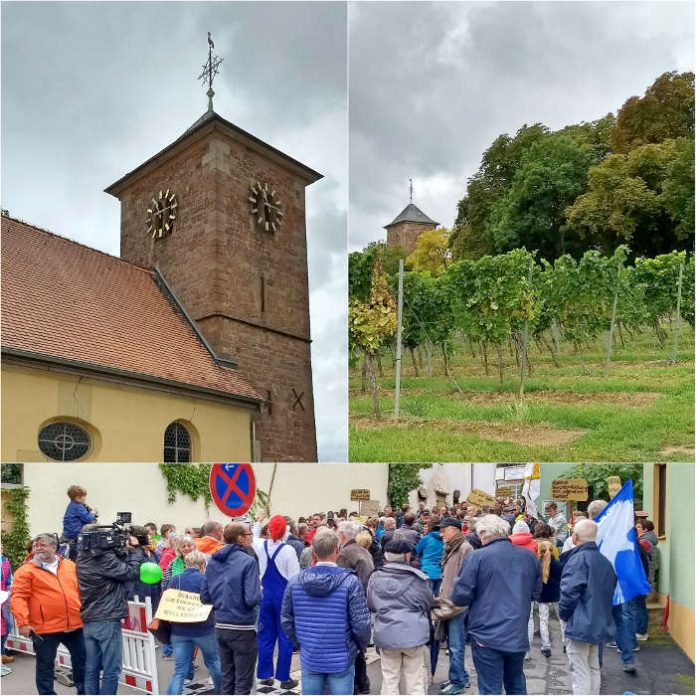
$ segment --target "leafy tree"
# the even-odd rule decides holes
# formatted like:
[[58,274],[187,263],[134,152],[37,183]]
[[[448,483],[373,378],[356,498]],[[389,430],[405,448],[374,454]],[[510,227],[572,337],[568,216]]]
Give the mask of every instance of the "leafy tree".
[[585,479],[592,488],[593,499],[599,499],[610,500],[607,479],[611,476],[619,476],[623,485],[629,479],[633,480],[634,503],[637,510],[643,507],[643,463],[631,464],[595,463],[592,464],[579,464],[563,473],[559,478],[566,479]]
[[385,341],[395,334],[397,326],[396,304],[388,288],[387,277],[383,271],[381,257],[378,253],[375,258],[371,276],[370,294],[367,303],[353,298],[349,303],[349,337],[352,347],[362,351],[370,380],[373,400],[374,413],[377,418],[381,417],[379,402],[378,386],[373,364],[373,359]]
[[445,228],[438,228],[423,232],[419,236],[416,243],[416,247],[406,260],[406,265],[416,271],[428,271],[435,275],[442,273],[446,268],[451,256],[449,246],[450,231]]
[[616,122],[614,114],[610,112],[602,118],[591,122],[584,122],[567,126],[554,133],[554,135],[558,135],[565,136],[570,138],[579,145],[588,147],[592,150],[595,160],[599,161],[611,153],[611,134]]
[[[674,224],[674,235],[679,240],[692,240],[695,226],[694,203],[694,139],[681,138],[675,141],[673,155],[667,165],[666,175],[661,183],[661,193],[657,197]],[[693,247],[693,243],[689,241],[688,248]]]
[[[634,149],[626,155],[620,154],[611,155],[598,165],[590,169],[588,176],[588,192],[582,195],[566,211],[570,227],[587,240],[590,245],[597,247],[608,253],[619,244],[628,243],[635,254],[651,256],[677,249],[690,248],[693,244],[693,224],[690,229],[679,216],[682,210],[686,216],[693,210],[694,191],[688,188],[689,171],[684,171],[688,166],[687,146],[684,141],[667,140],[659,144],[648,144]],[[668,181],[667,192],[663,188]]]
[[627,153],[636,148],[649,143],[659,143],[667,139],[673,139],[681,137],[694,138],[694,72],[678,73],[674,71],[661,74],[647,90],[643,97],[634,96],[629,98],[620,109],[611,135],[612,151],[616,153]]
[[591,147],[577,142],[569,136],[554,134],[534,143],[524,154],[507,193],[493,208],[490,218],[490,230],[495,242],[496,250],[501,253],[520,247],[537,250],[542,258],[553,259],[569,251],[580,251],[576,240],[566,238],[565,209],[584,191],[588,168],[596,161]]
[[[467,191],[465,197],[459,201],[454,235],[453,252],[455,260],[469,257],[476,258],[495,251],[494,239],[488,234],[488,222],[492,209],[506,194],[524,154],[533,144],[546,136],[549,131],[543,124],[538,123],[531,126],[523,125],[512,138],[509,134],[499,135],[484,153],[478,171],[467,181]],[[475,249],[481,253],[470,255],[465,252]]]

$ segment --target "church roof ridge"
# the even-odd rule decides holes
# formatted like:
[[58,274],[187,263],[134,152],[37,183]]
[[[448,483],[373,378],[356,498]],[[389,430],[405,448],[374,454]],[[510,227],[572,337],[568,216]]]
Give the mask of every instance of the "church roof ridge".
[[403,222],[409,222],[431,224],[435,226],[441,224],[433,220],[424,213],[414,204],[411,201],[394,219],[392,222],[383,227],[387,228]]

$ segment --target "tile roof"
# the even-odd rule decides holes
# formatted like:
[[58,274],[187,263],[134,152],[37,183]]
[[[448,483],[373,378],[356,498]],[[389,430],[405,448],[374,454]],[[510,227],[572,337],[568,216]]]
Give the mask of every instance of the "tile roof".
[[439,223],[434,221],[426,215],[416,206],[412,203],[409,203],[404,209],[392,222],[385,226],[385,228],[404,222],[425,223],[435,226],[439,225]]
[[261,397],[238,371],[218,364],[190,323],[158,280],[155,272],[8,217],[2,217],[2,351],[25,351],[41,357],[76,362],[93,368],[127,372],[135,378],[171,382],[187,388],[260,402]]

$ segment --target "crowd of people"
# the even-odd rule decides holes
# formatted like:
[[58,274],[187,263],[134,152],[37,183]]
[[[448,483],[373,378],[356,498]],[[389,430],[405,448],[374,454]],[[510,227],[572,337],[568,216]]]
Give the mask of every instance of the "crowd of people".
[[[171,636],[161,649],[175,663],[167,694],[179,694],[194,675],[194,655],[201,653],[215,694],[251,694],[256,683],[288,690],[299,686],[289,673],[293,651],[299,651],[302,694],[370,694],[365,652],[374,643],[380,657],[383,694],[424,694],[429,690],[444,644],[448,654],[448,678],[439,688],[446,695],[466,693],[471,686],[464,653],[470,649],[480,694],[526,694],[524,663],[530,657],[537,613],[543,657],[557,650],[567,654],[574,694],[599,693],[603,651],[613,648],[621,653],[624,672],[634,672],[639,642],[648,639],[646,597],[642,595],[622,604],[612,604],[617,580],[614,568],[597,548],[597,518],[608,502],[596,499],[568,520],[554,502],[546,504],[544,518],[528,514],[523,501],[499,498],[494,506],[476,507],[466,502],[413,509],[406,505],[397,511],[388,506],[370,519],[346,510],[313,513],[296,520],[264,511],[223,524],[213,520],[180,531],[172,524],[129,525],[124,548],[87,548],[76,541],[96,527],[98,513],[87,505],[85,489],[71,485],[62,535],[42,534],[33,539],[24,562],[13,572],[2,556],[2,590],[10,596],[3,606],[3,673],[14,659],[5,652],[5,640],[13,621],[20,635],[32,638],[36,655],[36,687],[39,694],[54,694],[54,662],[60,642],[70,651],[73,680],[78,694],[116,694],[122,659],[121,620],[128,615],[128,599],[150,597],[154,610],[168,587],[196,594],[212,610],[206,621],[171,623]],[[637,512],[634,535],[647,579],[653,584],[658,567],[657,538],[646,514]],[[156,562],[162,570],[161,583],[141,580],[141,565]],[[559,636],[550,633],[551,611],[559,618]]]

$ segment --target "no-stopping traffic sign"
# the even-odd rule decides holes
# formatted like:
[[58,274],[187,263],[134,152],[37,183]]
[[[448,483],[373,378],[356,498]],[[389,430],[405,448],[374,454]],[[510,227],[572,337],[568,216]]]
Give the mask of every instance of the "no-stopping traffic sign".
[[209,486],[212,498],[218,508],[227,516],[234,517],[242,515],[248,511],[253,503],[255,495],[255,477],[251,465],[247,463],[214,463],[211,469]]

